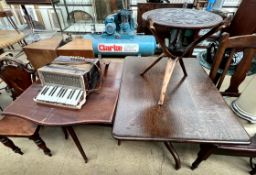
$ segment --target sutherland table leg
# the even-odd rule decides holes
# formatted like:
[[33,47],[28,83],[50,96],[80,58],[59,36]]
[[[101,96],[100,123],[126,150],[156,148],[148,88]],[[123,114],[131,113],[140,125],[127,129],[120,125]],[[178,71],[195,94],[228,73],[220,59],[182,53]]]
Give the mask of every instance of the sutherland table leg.
[[177,170],[181,168],[181,165],[179,156],[172,144],[173,143],[168,142],[164,142],[165,145],[168,150],[172,155],[175,161],[175,169]]
[[192,163],[191,169],[193,170],[197,168],[202,161],[205,160],[215,151],[216,147],[212,145],[208,144],[201,144],[200,147],[200,151],[198,152],[198,156],[196,160]]
[[79,151],[84,159],[85,163],[89,162],[88,161],[88,159],[83,149],[77,136],[73,128],[71,127],[73,126],[69,126],[65,127],[68,131],[70,135],[75,143]]
[[170,58],[169,58],[167,62],[167,63],[166,67],[163,81],[162,86],[160,97],[158,104],[160,105],[164,105],[163,104],[166,94],[167,88],[171,77],[176,64],[178,60],[179,59],[174,59],[174,60]]

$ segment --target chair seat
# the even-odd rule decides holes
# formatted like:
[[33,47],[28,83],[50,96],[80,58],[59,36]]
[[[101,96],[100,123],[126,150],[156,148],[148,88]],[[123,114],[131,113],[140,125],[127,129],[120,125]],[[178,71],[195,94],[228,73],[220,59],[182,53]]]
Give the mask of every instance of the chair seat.
[[13,137],[11,136],[18,137],[23,137],[32,136],[35,132],[37,128],[37,125],[29,121],[18,117],[12,116],[7,116],[0,120],[0,135],[4,136]]
[[3,48],[5,48],[17,43],[18,42],[24,39],[25,35],[22,33],[18,33],[17,31],[13,30],[0,30],[0,49]]

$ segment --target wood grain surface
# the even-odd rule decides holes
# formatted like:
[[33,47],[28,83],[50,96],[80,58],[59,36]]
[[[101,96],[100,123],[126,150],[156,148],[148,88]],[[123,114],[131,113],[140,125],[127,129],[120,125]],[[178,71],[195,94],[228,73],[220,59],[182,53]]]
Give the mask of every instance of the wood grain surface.
[[0,120],[0,134],[1,136],[16,137],[24,137],[31,136],[35,133],[37,126],[38,125],[34,124],[31,122],[21,118],[13,116],[7,116]]
[[76,56],[88,58],[94,58],[93,48],[92,43],[92,41],[80,38],[77,38],[72,41],[66,44],[61,47],[58,48],[57,51],[58,56]]
[[199,64],[197,60],[193,58],[184,59],[188,74],[186,78],[183,77],[184,75],[180,66],[176,66],[168,88],[166,100],[162,107],[157,104],[164,72],[164,68],[167,60],[163,59],[148,72],[144,77],[140,76],[141,71],[153,61],[153,59],[147,58],[138,59],[134,57],[127,57],[124,64],[124,68],[120,93],[113,130],[114,137],[118,139],[137,140],[171,141],[184,142],[217,143],[234,143],[249,144],[249,136],[237,119],[216,88]]
[[89,95],[85,104],[81,110],[73,110],[62,108],[43,105],[38,104],[32,100],[39,92],[42,87],[41,84],[33,84],[22,94],[3,111],[3,115],[12,115],[27,119],[39,124],[44,125],[63,126],[67,125],[82,124],[112,124],[112,121],[118,97],[121,79],[122,69],[122,63],[117,63],[111,62],[105,75],[101,89],[98,91]]
[[60,36],[56,36],[54,37],[36,42],[33,43],[28,45],[23,48],[27,58],[35,69],[37,69],[48,64],[54,60],[57,57],[57,53],[56,49],[61,46],[62,42],[62,37]]

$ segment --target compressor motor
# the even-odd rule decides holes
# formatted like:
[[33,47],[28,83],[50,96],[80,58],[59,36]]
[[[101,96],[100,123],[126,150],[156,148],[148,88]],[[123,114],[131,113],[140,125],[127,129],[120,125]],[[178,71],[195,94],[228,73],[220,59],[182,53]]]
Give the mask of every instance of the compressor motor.
[[105,31],[101,34],[87,34],[83,38],[92,40],[94,53],[97,55],[110,55],[114,56],[129,55],[140,55],[145,56],[154,55],[156,47],[156,42],[155,38],[151,35],[137,35],[135,31],[136,26],[134,20],[132,16],[132,10],[123,9],[119,11],[106,17],[104,22],[105,26]]

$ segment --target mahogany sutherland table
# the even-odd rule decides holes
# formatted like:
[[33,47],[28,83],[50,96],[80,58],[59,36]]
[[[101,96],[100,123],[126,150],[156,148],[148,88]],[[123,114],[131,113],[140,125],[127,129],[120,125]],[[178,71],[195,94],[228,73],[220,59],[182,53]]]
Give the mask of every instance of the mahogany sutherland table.
[[80,110],[75,110],[44,105],[37,104],[33,99],[39,93],[42,86],[37,83],[32,84],[29,88],[7,107],[5,109],[2,114],[7,115],[12,115],[26,119],[41,125],[50,126],[63,126],[67,129],[84,159],[87,163],[87,158],[79,141],[72,126],[78,124],[112,124],[112,121],[114,114],[119,93],[120,84],[121,80],[122,68],[122,63],[117,63],[111,62],[108,67],[108,71],[105,71],[102,86],[100,90],[96,92],[89,95],[85,104]]
[[127,57],[124,64],[124,69],[122,77],[122,82],[116,113],[113,130],[114,137],[119,140],[136,140],[159,141],[164,142],[166,146],[173,156],[176,163],[176,169],[180,169],[180,162],[179,157],[171,143],[172,142],[207,143],[238,144],[250,144],[249,136],[237,119],[233,112],[225,102],[223,98],[215,86],[201,67],[196,59],[192,58],[183,59],[187,69],[188,75],[185,79],[182,69],[179,66],[175,67],[168,91],[169,93],[166,97],[166,102],[161,107],[157,103],[160,88],[167,59],[164,59],[153,67],[146,75],[140,76],[141,70],[147,66],[154,59],[150,58],[143,58],[139,59],[134,57]]

